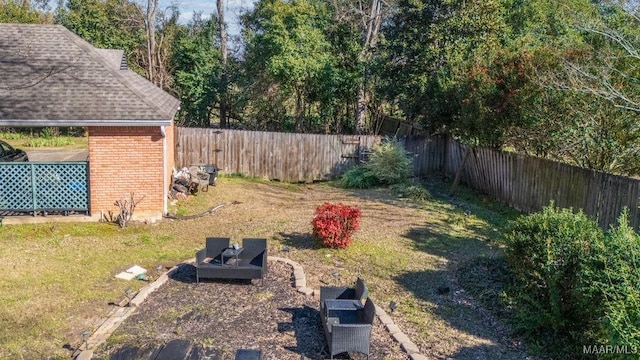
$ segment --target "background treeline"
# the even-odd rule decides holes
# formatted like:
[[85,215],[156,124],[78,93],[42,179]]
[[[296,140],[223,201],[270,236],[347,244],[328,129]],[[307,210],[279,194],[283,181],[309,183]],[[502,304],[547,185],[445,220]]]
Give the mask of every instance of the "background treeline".
[[184,126],[216,126],[248,129],[324,133],[375,133],[385,115],[422,125],[430,133],[446,133],[467,144],[518,151],[599,170],[627,175],[640,174],[638,143],[640,47],[639,5],[637,1],[589,0],[257,0],[253,9],[240,14],[241,36],[229,38],[224,14],[225,0],[216,0],[219,11],[213,14],[196,14],[188,23],[180,23],[177,7],[159,8],[157,0],[70,0],[58,1],[0,0],[0,22],[58,23],[65,26],[98,47],[126,49],[130,67],[182,100],[178,123]]

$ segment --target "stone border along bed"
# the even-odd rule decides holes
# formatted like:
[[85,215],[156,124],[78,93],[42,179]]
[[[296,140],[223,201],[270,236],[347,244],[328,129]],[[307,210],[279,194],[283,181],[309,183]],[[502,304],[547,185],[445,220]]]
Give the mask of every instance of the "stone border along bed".
[[[77,360],[91,360],[93,356],[93,349],[104,343],[123,321],[131,315],[135,310],[146,298],[150,294],[156,290],[169,279],[169,275],[179,267],[176,265],[158,278],[152,283],[142,288],[129,303],[133,306],[119,307],[110,312],[108,316],[101,324],[96,331],[91,334],[88,339],[88,345],[89,349],[81,351],[75,358]],[[380,306],[376,305],[376,314],[394,340],[400,343],[402,349],[407,352],[411,360],[424,360],[428,359],[424,355],[420,354],[417,345],[410,340],[393,321],[391,317]],[[291,266],[293,270],[293,274],[297,291],[308,296],[319,294],[319,290],[315,290],[306,286],[306,278],[302,266],[296,262],[286,258],[268,256],[268,261],[277,261],[282,262]],[[193,263],[196,259],[191,259],[185,263]]]

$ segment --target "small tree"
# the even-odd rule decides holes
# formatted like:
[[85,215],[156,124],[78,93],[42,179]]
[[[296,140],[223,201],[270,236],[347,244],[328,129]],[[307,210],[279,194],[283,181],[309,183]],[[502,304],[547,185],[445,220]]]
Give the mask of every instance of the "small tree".
[[140,198],[136,200],[135,195],[132,191],[129,195],[129,199],[126,199],[124,195],[121,199],[116,201],[114,205],[118,206],[120,212],[116,220],[116,221],[120,226],[121,228],[125,228],[130,220],[132,219],[135,208],[139,202],[140,202],[144,199],[144,195]]

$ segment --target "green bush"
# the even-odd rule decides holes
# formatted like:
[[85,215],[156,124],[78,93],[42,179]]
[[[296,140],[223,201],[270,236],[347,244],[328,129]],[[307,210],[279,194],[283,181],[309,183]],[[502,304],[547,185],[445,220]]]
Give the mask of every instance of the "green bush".
[[369,160],[366,164],[357,166],[350,169],[343,175],[340,181],[340,186],[347,188],[370,188],[381,185],[407,184],[408,179],[413,175],[413,166],[411,158],[400,142],[394,138],[387,138],[380,144],[373,147]]
[[507,261],[515,278],[515,283],[510,291],[513,304],[518,312],[517,329],[542,341],[546,339],[557,344],[585,344],[597,324],[594,315],[599,311],[595,294],[590,290],[589,281],[597,270],[592,260],[593,245],[602,242],[604,234],[595,222],[587,218],[582,211],[575,213],[570,209],[558,209],[552,204],[539,212],[520,217],[509,225],[505,238],[507,246],[506,255]]
[[601,332],[602,336],[601,343],[617,346],[626,346],[640,351],[640,237],[629,225],[627,219],[629,213],[625,210],[619,217],[618,226],[610,229],[606,235],[605,241],[600,243],[595,247],[594,258],[594,267],[601,270],[592,274],[595,279],[592,283],[591,292],[600,293],[604,318]]
[[365,165],[371,175],[378,179],[381,184],[388,185],[406,183],[413,174],[413,165],[409,154],[401,143],[395,138],[388,138],[380,144],[374,146],[369,160]]
[[346,188],[356,188],[365,189],[374,187],[378,185],[379,183],[378,179],[370,173],[366,167],[362,165],[360,165],[351,168],[345,172],[341,178],[339,183],[341,187]]
[[[610,346],[627,351],[640,351],[640,236],[628,225],[626,209],[620,216],[617,227],[612,227],[606,232],[600,230],[594,221],[588,219],[582,212],[574,213],[569,209],[558,209],[552,204],[540,212],[521,217],[511,223],[505,237],[507,247],[506,258],[515,280],[508,292],[507,302],[516,310],[515,326],[539,346],[543,346],[546,352],[575,358],[588,356],[578,344]],[[600,353],[598,358],[616,358],[620,354]]]
[[416,201],[425,201],[431,198],[429,191],[422,186],[418,185],[402,184],[395,184],[389,188],[400,197],[407,198]]

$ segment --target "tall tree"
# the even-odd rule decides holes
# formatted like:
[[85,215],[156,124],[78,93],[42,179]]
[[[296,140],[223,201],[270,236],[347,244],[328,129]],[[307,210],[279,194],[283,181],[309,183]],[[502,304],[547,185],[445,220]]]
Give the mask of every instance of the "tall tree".
[[187,26],[182,28],[176,38],[172,52],[172,62],[175,69],[175,86],[182,103],[179,114],[178,123],[182,125],[204,127],[210,126],[210,119],[213,106],[218,100],[218,96],[220,73],[220,53],[218,48],[212,46],[212,41],[219,33],[216,19],[203,20],[200,14],[196,13]]
[[363,1],[333,0],[331,4],[333,11],[335,23],[339,26],[349,26],[358,32],[358,50],[356,60],[359,80],[356,91],[355,108],[355,121],[353,130],[357,133],[366,133],[373,131],[370,110],[374,89],[372,77],[377,73],[370,68],[375,65],[374,58],[378,52],[378,47],[381,25],[395,9],[395,0],[371,0]]
[[146,69],[147,79],[157,84],[158,84],[158,80],[154,76],[155,69],[157,68],[156,59],[156,19],[158,11],[158,0],[147,0],[145,15],[145,24],[147,48],[147,65]]
[[332,58],[329,44],[324,34],[323,29],[319,24],[325,24],[328,15],[323,4],[314,0],[262,0],[256,3],[254,10],[244,16],[246,46],[245,67],[247,78],[253,82],[249,86],[256,90],[254,96],[255,101],[264,95],[284,103],[285,108],[277,108],[271,103],[271,109],[263,108],[267,112],[285,111],[285,116],[273,116],[274,120],[287,123],[292,120],[290,124],[280,124],[280,129],[287,128],[298,131],[304,131],[316,126],[309,121],[313,117],[308,114],[313,106],[313,96],[318,87],[323,74],[332,66]]
[[228,81],[228,66],[227,30],[225,21],[224,6],[224,0],[216,0],[218,19],[220,45],[220,49],[222,57],[222,75],[220,83],[220,128],[227,128],[227,123]]
[[[53,20],[50,13],[40,11],[31,6],[31,2],[28,0],[0,0],[0,23],[51,23]],[[39,4],[39,7],[46,7],[46,3]]]
[[145,31],[144,22],[139,7],[133,2],[126,0],[67,0],[63,6],[58,7],[56,14],[56,21],[69,29],[98,48],[121,49],[125,51],[130,68],[142,74],[145,72],[139,49],[145,42]]

